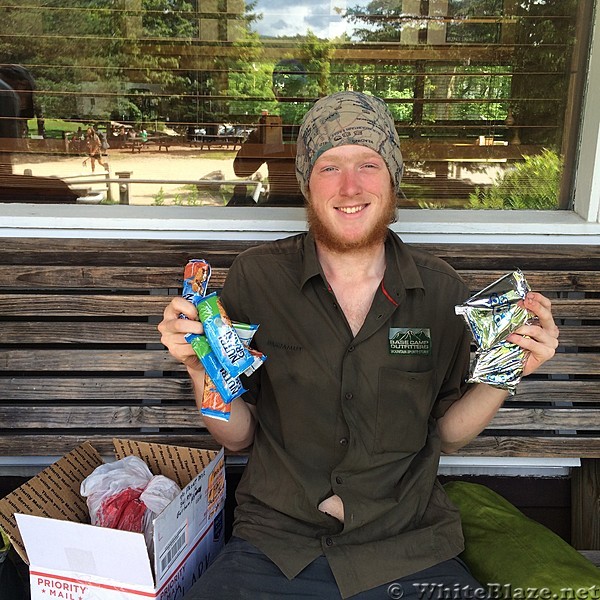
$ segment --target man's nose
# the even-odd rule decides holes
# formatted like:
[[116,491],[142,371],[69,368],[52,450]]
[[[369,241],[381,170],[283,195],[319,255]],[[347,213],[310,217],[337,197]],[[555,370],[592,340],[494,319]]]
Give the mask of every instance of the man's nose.
[[344,196],[352,196],[357,195],[360,191],[360,183],[357,175],[352,169],[342,170],[340,181],[340,194]]

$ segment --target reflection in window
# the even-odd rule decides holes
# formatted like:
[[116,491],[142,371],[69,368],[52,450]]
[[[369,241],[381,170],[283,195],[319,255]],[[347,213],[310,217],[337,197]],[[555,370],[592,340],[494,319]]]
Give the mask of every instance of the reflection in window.
[[406,167],[402,206],[416,208],[568,208],[593,0],[352,0],[343,2],[210,0],[29,0],[18,7],[6,0],[0,5],[2,57],[6,65],[21,65],[34,81],[34,111],[27,115],[18,106],[24,92],[6,76],[0,91],[0,169],[3,179],[0,201],[120,203],[155,205],[302,205],[294,174],[295,138],[303,115],[316,98],[338,90],[351,89],[382,96],[389,104],[402,140]]

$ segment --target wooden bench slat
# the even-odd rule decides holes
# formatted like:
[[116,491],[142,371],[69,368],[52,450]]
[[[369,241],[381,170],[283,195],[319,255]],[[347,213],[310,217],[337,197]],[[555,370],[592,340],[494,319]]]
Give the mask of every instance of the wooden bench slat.
[[583,436],[579,435],[555,437],[547,436],[493,436],[482,434],[473,440],[466,446],[461,449],[457,454],[461,456],[486,456],[509,457],[548,457],[597,458],[600,454],[600,436]]
[[[133,400],[189,400],[191,396],[191,382],[182,372],[181,377],[111,377],[96,377],[92,376],[76,377],[37,376],[0,377],[0,388],[3,400],[20,402],[25,401],[38,401],[42,393],[47,400],[62,399],[95,401],[100,400],[112,400],[126,402]],[[600,386],[590,386],[587,381],[569,380],[538,380],[526,377],[519,385],[515,396],[506,401],[507,406],[513,403],[537,402],[535,403],[566,402],[573,399],[578,403],[600,403]]]
[[160,343],[160,337],[156,324],[140,322],[87,322],[35,321],[29,322],[16,321],[12,322],[4,322],[0,328],[0,344],[27,344],[33,342],[37,344],[151,344]]
[[0,370],[9,371],[20,371],[39,372],[52,371],[88,371],[92,372],[123,371],[143,372],[148,371],[172,371],[185,372],[183,365],[174,359],[165,349],[149,350],[71,350],[33,349],[29,350],[17,349],[15,350],[0,350]]
[[[165,293],[156,295],[136,294],[127,295],[119,294],[112,295],[104,294],[74,294],[69,295],[63,294],[38,294],[32,295],[0,294],[1,315],[5,317],[46,316],[71,316],[76,317],[95,316],[162,316],[164,307],[173,298]],[[553,312],[556,319],[577,319],[600,320],[600,299],[581,299],[577,300],[557,299],[553,301]]]
[[[20,344],[27,343],[29,336],[35,336],[35,342],[39,344],[108,343],[128,343],[135,344],[160,342],[156,324],[139,322],[121,322],[115,321],[112,326],[105,321],[96,322],[92,321],[80,321],[76,323],[65,321],[20,321],[4,321],[0,330],[0,343],[9,344]],[[563,347],[583,346],[592,348],[600,347],[600,326],[583,326],[561,326],[559,343]]]
[[[39,240],[35,238],[3,238],[0,264],[12,264],[33,265],[54,264],[73,265],[85,259],[86,264],[141,265],[183,265],[190,258],[205,258],[215,266],[228,266],[239,252],[258,243],[254,241],[234,240],[159,240],[108,239],[100,239],[56,238]],[[415,245],[443,258],[458,269],[472,270],[482,268],[501,271],[508,268],[535,269],[546,269],[549,262],[559,260],[562,270],[586,269],[592,271],[600,271],[600,245],[574,244],[535,246],[535,253],[531,252],[533,246],[525,244],[450,244],[420,243]]]
[[[592,436],[586,437],[583,445],[581,436],[556,438],[550,437],[485,436],[481,435],[456,454],[462,456],[521,457],[559,458],[563,457],[596,458],[600,453],[600,437]],[[111,455],[113,450],[111,434],[102,435],[84,431],[79,433],[65,434],[61,432],[55,433],[51,431],[47,434],[19,434],[15,432],[0,435],[0,456],[18,456],[63,455],[87,440],[102,453]],[[220,446],[207,434],[172,431],[174,432],[127,432],[127,437],[131,439],[197,448],[208,448],[215,449]],[[120,429],[119,435],[125,435]]]
[[565,430],[600,431],[600,421],[597,409],[547,407],[543,408],[518,408],[502,407],[488,427],[490,429],[533,430]]
[[18,317],[39,317],[43,315],[47,317],[72,317],[77,319],[93,317],[112,317],[116,316],[125,317],[162,317],[163,312],[171,297],[164,295],[95,295],[38,294],[29,296],[20,296],[8,294],[0,294],[0,304],[3,316]]
[[[90,421],[90,410],[88,406],[74,405],[66,405],[60,402],[34,403],[20,405],[0,406],[0,422],[3,428],[19,429],[52,428],[60,429],[83,428],[93,429],[104,428],[132,428],[155,427],[180,428],[204,428],[201,416],[190,398],[186,405],[159,404],[103,404],[96,402],[94,408],[94,418]],[[556,430],[600,431],[600,425],[597,418],[597,411],[574,408],[502,408],[490,425],[490,429],[495,430],[505,429],[531,431]]]
[[[127,351],[127,349],[113,350],[60,350],[31,348],[31,349],[0,350],[0,370],[17,371],[127,371],[184,371],[184,367],[164,349]],[[550,363],[544,363],[536,373],[541,374],[561,373],[567,375],[600,375],[600,354],[563,354],[556,355]]]
[[[182,288],[184,263],[176,267],[136,266],[90,266],[83,263],[79,267],[75,261],[74,266],[35,266],[28,267],[0,266],[0,289],[9,288],[25,290],[60,289],[70,288],[75,289],[127,289],[138,291],[166,288]],[[210,283],[212,287],[221,288],[228,270],[220,268],[212,268]]]
[[[9,434],[0,434],[0,456],[61,456],[69,452],[82,443],[88,441],[102,454],[113,456],[114,452],[112,441],[115,435],[108,432],[103,435],[87,431],[75,432],[66,434],[49,430],[47,434],[42,433],[34,435],[26,434],[20,435],[15,433]],[[119,429],[118,436],[139,441],[188,447],[218,450],[220,447],[210,435],[199,432],[192,433],[168,432],[126,432]]]
[[108,400],[126,402],[139,400],[154,401],[186,400],[191,402],[193,397],[191,383],[188,377],[182,373],[182,377],[95,377],[91,376],[79,377],[38,377],[32,376],[0,377],[0,388],[3,401],[22,402],[28,401],[39,402],[41,398],[50,401],[65,399],[76,401],[87,401],[92,405],[91,411],[97,401]]
[[[116,288],[137,290],[181,287],[184,263],[175,267],[149,266],[142,267],[138,265],[124,266],[91,266],[83,262],[78,267],[76,262],[70,266],[49,266],[37,265],[28,267],[0,266],[0,288],[33,289],[58,288],[107,289]],[[540,291],[567,292],[571,291],[586,292],[600,291],[600,273],[587,271],[561,271],[557,272],[539,271],[526,272],[526,279],[532,288]],[[463,270],[459,272],[473,292],[480,290],[507,273],[506,270]],[[212,267],[210,284],[214,288],[221,288],[225,280],[227,272],[226,268]]]
[[95,405],[94,410],[94,418],[90,419],[89,406],[72,406],[56,403],[37,405],[32,404],[7,407],[0,405],[0,421],[2,428],[21,429],[51,428],[55,429],[109,429],[158,427],[169,428],[201,429],[205,427],[200,414],[191,399],[188,406],[138,404],[134,405]]

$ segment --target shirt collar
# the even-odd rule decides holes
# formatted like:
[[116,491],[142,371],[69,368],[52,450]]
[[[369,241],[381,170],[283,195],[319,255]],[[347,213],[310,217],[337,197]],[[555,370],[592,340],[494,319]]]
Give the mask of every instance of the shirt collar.
[[[408,246],[394,233],[390,229],[386,241],[386,271],[384,277],[384,288],[395,298],[399,300],[404,296],[405,290],[409,289],[424,288],[419,272]],[[321,266],[318,260],[314,238],[309,230],[304,239],[303,265],[300,286],[304,287],[305,283],[314,276],[321,275],[325,281]]]
[[[304,242],[303,265],[300,286],[302,289],[308,280],[318,275],[322,275],[322,269],[317,257],[316,245],[312,234],[310,231],[305,235]],[[325,280],[324,275],[322,280]]]

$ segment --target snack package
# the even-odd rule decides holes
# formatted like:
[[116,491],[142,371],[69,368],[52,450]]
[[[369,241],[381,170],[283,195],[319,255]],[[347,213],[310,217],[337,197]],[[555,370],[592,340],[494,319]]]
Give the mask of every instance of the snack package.
[[[209,263],[202,259],[191,259],[186,265],[184,269],[184,275],[182,297],[191,302],[196,306],[200,300],[206,296],[207,289],[211,274],[211,268]],[[196,334],[186,334],[185,339],[189,342],[196,337]],[[181,314],[179,318],[187,318],[185,315]]]
[[[230,402],[246,391],[238,378],[228,379],[224,370],[218,363],[214,357],[208,358],[207,363],[213,362],[206,369],[203,396],[201,406],[201,414],[223,420],[229,420],[231,409]],[[253,357],[255,363],[245,371],[246,376],[255,371],[263,363],[266,358],[261,352],[248,347],[259,325],[231,322],[243,343]],[[192,343],[198,356],[205,355],[209,357],[211,353],[209,344],[204,337],[204,342],[193,339]],[[216,369],[219,374],[213,379],[211,375]]]
[[182,296],[186,299],[192,301],[195,296],[203,297],[206,296],[208,284],[211,274],[211,268],[208,262],[202,259],[191,259],[186,265],[184,269],[184,276]]
[[191,342],[195,352],[201,361],[209,378],[214,385],[215,389],[220,393],[225,403],[229,404],[234,399],[242,394],[246,391],[243,387],[239,378],[231,376],[222,366],[217,359],[206,337],[201,335],[194,338]]
[[202,299],[197,305],[199,317],[203,324],[207,340],[218,361],[231,377],[238,377],[254,364],[254,359],[243,344],[225,311],[218,299],[216,293],[212,293]]
[[192,259],[185,266],[182,296],[196,306],[198,315],[204,326],[205,335],[188,334],[184,337],[192,346],[205,369],[205,384],[201,407],[201,414],[225,420],[229,419],[231,409],[230,404],[232,400],[246,392],[239,378],[242,373],[249,375],[262,365],[266,358],[261,352],[249,349],[249,345],[259,325],[240,323],[232,323],[215,293],[206,295],[211,269],[209,263],[202,259]]
[[507,342],[506,338],[518,328],[535,320],[535,316],[517,303],[524,299],[530,289],[523,274],[519,269],[502,277],[467,300],[462,304],[455,307],[455,312],[464,318],[471,331],[477,347],[476,360],[469,382],[480,382],[504,389],[514,394],[517,385],[521,379],[528,353],[517,345]]

